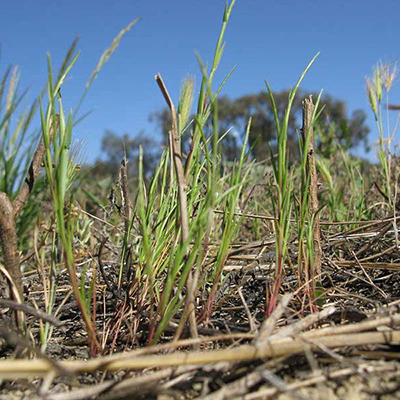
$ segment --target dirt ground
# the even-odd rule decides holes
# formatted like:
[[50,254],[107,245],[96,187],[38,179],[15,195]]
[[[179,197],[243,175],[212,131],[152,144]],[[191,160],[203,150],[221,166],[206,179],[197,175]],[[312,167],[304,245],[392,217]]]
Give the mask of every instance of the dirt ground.
[[[29,380],[4,380],[1,387],[0,399],[160,399],[386,399],[400,398],[400,341],[389,339],[380,342],[364,340],[362,344],[356,344],[355,339],[387,332],[397,333],[400,322],[400,276],[397,250],[385,253],[378,245],[368,247],[362,258],[374,257],[374,263],[356,264],[351,257],[354,251],[365,247],[365,239],[361,237],[348,246],[342,242],[326,241],[324,248],[323,272],[320,278],[320,297],[314,310],[310,310],[304,292],[299,291],[296,274],[289,269],[283,281],[281,293],[292,293],[289,304],[283,308],[270,328],[265,325],[266,288],[273,280],[273,247],[261,241],[234,249],[226,264],[226,271],[230,271],[230,276],[217,295],[215,308],[210,319],[199,324],[200,345],[193,347],[184,343],[175,347],[176,354],[169,347],[177,326],[172,324],[167,328],[161,343],[164,347],[152,352],[162,356],[200,351],[216,353],[215,362],[198,365],[184,365],[177,367],[163,365],[161,356],[159,367],[104,372],[96,370],[92,372]],[[103,338],[107,355],[145,347],[148,333],[148,314],[139,310],[132,299],[122,296],[116,298],[100,284],[97,299],[97,316],[98,332],[110,332]],[[62,328],[55,328],[45,353],[53,360],[85,360],[91,358],[86,335],[76,303],[69,293],[68,277],[64,274],[57,293],[58,318],[63,322]],[[256,357],[249,361],[238,360],[229,362],[219,358],[219,350],[239,350],[246,345],[253,345],[267,329],[272,329],[265,338],[273,345],[274,335],[281,334],[288,340],[303,340],[305,344],[300,350],[287,351],[271,357]],[[24,282],[32,304],[36,303],[40,309],[43,302],[43,288],[38,273],[28,273]],[[349,343],[333,344],[312,339],[333,329],[349,329]],[[33,350],[22,347],[16,350],[3,339],[0,355],[3,360],[18,356],[25,357]],[[40,333],[38,319],[31,315],[27,320],[31,337],[38,344]],[[393,242],[393,233],[386,232],[386,246]],[[109,262],[107,272],[110,276],[117,269]],[[295,246],[290,251],[292,262],[296,260]],[[190,333],[186,329],[180,340],[188,338]],[[132,333],[132,324],[136,324],[134,337]],[[312,323],[305,323],[316,315]],[[204,294],[199,292],[199,303]],[[322,317],[323,311],[331,311]]]

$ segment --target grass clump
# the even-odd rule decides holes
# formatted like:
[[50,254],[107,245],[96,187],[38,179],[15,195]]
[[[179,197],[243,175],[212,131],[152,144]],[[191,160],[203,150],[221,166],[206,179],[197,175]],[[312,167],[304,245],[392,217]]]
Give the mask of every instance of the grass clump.
[[[233,70],[216,86],[215,79],[225,48],[224,37],[236,0],[225,5],[221,30],[210,67],[197,55],[202,77],[196,99],[195,81],[189,77],[183,81],[178,104],[174,102],[160,73],[155,78],[172,119],[167,144],[151,177],[145,173],[144,162],[147,147],[138,149],[137,174],[129,176],[127,154],[122,158],[118,179],[95,182],[85,179],[85,166],[79,166],[72,142],[74,126],[82,119],[76,116],[82,102],[100,69],[113,53],[123,35],[136,24],[136,20],[122,30],[103,55],[88,82],[76,111],[64,111],[60,93],[67,76],[78,60],[74,41],[58,74],[54,75],[49,55],[46,91],[21,119],[13,132],[11,119],[21,100],[16,91],[17,72],[6,71],[0,93],[0,99],[6,99],[0,122],[1,142],[3,153],[0,186],[0,235],[4,265],[2,269],[15,301],[24,302],[23,281],[19,268],[24,262],[28,271],[39,271],[39,289],[27,298],[50,314],[34,326],[41,342],[40,356],[50,352],[50,343],[58,340],[53,318],[63,316],[74,335],[81,330],[80,339],[92,356],[150,345],[137,353],[171,351],[176,347],[204,345],[204,334],[216,337],[223,331],[225,340],[254,340],[246,346],[220,353],[225,361],[240,354],[251,361],[261,354],[274,354],[266,345],[268,339],[282,347],[282,355],[292,354],[285,346],[292,340],[277,338],[284,329],[274,332],[290,318],[297,320],[312,313],[308,327],[337,311],[325,306],[331,297],[339,298],[342,281],[366,283],[383,297],[379,277],[374,283],[366,268],[400,268],[396,262],[398,243],[396,224],[397,169],[390,146],[394,133],[384,135],[382,100],[392,86],[396,70],[381,64],[367,82],[368,94],[379,132],[378,154],[379,166],[365,165],[335,143],[335,126],[331,125],[329,133],[331,159],[322,158],[314,146],[314,133],[318,134],[321,95],[303,100],[303,124],[298,137],[299,161],[289,159],[288,130],[293,104],[300,85],[319,53],[309,63],[288,95],[286,107],[282,115],[278,112],[273,94],[267,81],[268,95],[275,119],[276,143],[266,160],[254,160],[248,143],[253,119],[247,120],[237,159],[231,162],[224,161],[223,144],[232,132],[220,129],[220,105],[218,96]],[[30,234],[19,254],[17,220],[30,209],[29,200],[34,202],[43,163],[46,178],[42,180],[43,211],[23,229]],[[19,167],[19,159],[25,160],[22,143],[39,103],[42,138],[33,155]],[[114,364],[103,358],[97,366],[105,369],[138,368],[134,361],[122,358]],[[159,358],[138,358],[146,366],[157,365]],[[341,276],[348,267],[354,268],[351,279]],[[210,360],[195,352],[188,360]],[[169,354],[165,365],[178,365]],[[304,336],[296,342],[296,350],[304,345]],[[303,329],[296,325],[290,336]],[[15,177],[21,177],[18,185],[14,184]],[[366,299],[363,292],[357,299]]]

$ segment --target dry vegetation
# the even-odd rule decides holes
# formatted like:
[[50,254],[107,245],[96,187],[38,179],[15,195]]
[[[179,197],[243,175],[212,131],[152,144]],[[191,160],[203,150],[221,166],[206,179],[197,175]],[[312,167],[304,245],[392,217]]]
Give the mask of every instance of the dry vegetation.
[[[224,50],[223,37],[235,0],[225,8],[222,28],[210,70],[198,59],[203,76],[195,114],[192,118],[194,85],[190,79],[183,82],[180,101],[176,108],[160,75],[155,78],[172,116],[169,144],[150,180],[143,175],[143,148],[140,152],[137,178],[129,177],[126,157],[122,161],[118,179],[92,180],[88,169],[77,167],[76,151],[70,145],[76,114],[65,115],[59,91],[76,58],[74,42],[57,77],[53,77],[50,59],[47,92],[20,120],[13,132],[10,127],[20,100],[17,92],[16,74],[6,73],[1,84],[0,99],[5,104],[0,113],[2,150],[0,200],[1,278],[0,364],[1,398],[86,399],[158,398],[254,399],[263,398],[392,398],[399,395],[400,293],[400,268],[397,220],[399,163],[390,146],[394,133],[384,121],[383,102],[393,83],[397,69],[380,63],[367,81],[367,92],[379,131],[378,164],[369,165],[349,155],[337,145],[329,160],[315,154],[313,144],[318,133],[319,99],[304,99],[302,133],[299,137],[300,162],[289,161],[286,143],[290,111],[298,86],[317,56],[309,64],[289,95],[285,116],[276,113],[277,146],[265,161],[250,160],[247,138],[252,125],[249,120],[240,158],[232,164],[222,163],[220,146],[227,132],[218,132],[218,94],[223,85],[213,92],[213,80]],[[23,142],[32,117],[40,105],[41,123],[40,143],[30,159],[22,158]],[[133,27],[135,21],[122,31],[104,54],[89,81],[85,93],[126,32]],[[181,135],[191,136],[191,150],[187,155],[181,152]],[[266,82],[273,110],[275,100]]]

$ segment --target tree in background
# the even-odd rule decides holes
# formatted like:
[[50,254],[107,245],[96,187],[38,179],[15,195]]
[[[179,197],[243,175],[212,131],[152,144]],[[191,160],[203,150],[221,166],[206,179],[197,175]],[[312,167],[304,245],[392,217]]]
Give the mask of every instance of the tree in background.
[[[238,158],[242,140],[249,117],[251,116],[252,120],[249,143],[252,148],[252,154],[255,159],[262,160],[270,156],[270,148],[274,149],[276,142],[276,134],[275,121],[269,98],[266,92],[255,94],[246,95],[233,100],[226,96],[219,97],[219,122],[221,132],[231,130],[222,142],[223,151],[227,160]],[[337,149],[337,142],[345,150],[355,148],[361,145],[368,151],[368,144],[367,139],[370,128],[365,124],[366,114],[361,110],[356,110],[349,116],[344,101],[336,99],[326,93],[322,99],[321,103],[324,108],[318,120],[316,128],[316,147],[319,154],[329,158]],[[127,134],[120,136],[110,130],[105,130],[102,141],[102,149],[103,157],[98,160],[94,173],[104,176],[108,175],[117,176],[124,153],[124,147],[129,161],[129,176],[133,177],[137,175],[137,160],[139,152],[139,146],[143,146],[143,161],[144,171],[146,175],[152,172],[159,158],[161,150],[160,145],[155,139],[149,137],[143,133],[131,137]],[[297,136],[301,126],[302,106],[302,100],[309,95],[304,91],[300,91],[295,99],[290,116],[288,131],[288,147],[291,159],[298,158]],[[155,123],[161,131],[163,144],[167,144],[168,133],[171,128],[171,114],[167,108],[150,115],[150,121]],[[274,94],[277,109],[280,116],[284,113],[287,104],[288,90]],[[189,131],[182,136],[183,152],[188,153],[190,149],[190,136]],[[212,130],[211,121],[207,129],[209,134]],[[316,99],[319,94],[314,94]]]
[[[231,160],[238,157],[239,151],[249,117],[252,117],[252,122],[249,140],[249,144],[252,148],[252,156],[258,160],[268,158],[270,154],[270,146],[273,150],[276,143],[276,133],[275,120],[269,98],[266,92],[263,91],[257,94],[249,94],[233,100],[226,96],[219,97],[219,120],[221,132],[232,129],[222,142],[224,153],[227,159]],[[370,129],[365,123],[367,117],[363,110],[355,110],[349,117],[345,102],[334,98],[326,93],[322,98],[321,104],[324,108],[318,120],[316,143],[319,154],[329,157],[336,148],[336,142],[344,149],[350,149],[363,145],[364,149],[368,150],[367,137]],[[302,100],[310,94],[304,91],[299,91],[293,104],[288,127],[288,147],[291,157],[298,158],[297,136],[301,126],[302,106]],[[166,109],[150,115],[150,120],[156,123],[160,129],[165,143],[168,133],[171,125],[170,114]],[[279,115],[283,116],[287,104],[288,90],[273,94]],[[184,148],[187,152],[189,146],[189,135],[183,137]],[[316,92],[313,97],[318,98]]]
[[110,130],[106,130],[103,136],[101,149],[104,156],[96,161],[96,166],[94,173],[103,176],[109,175],[118,176],[118,172],[124,155],[124,151],[126,151],[126,157],[129,162],[128,167],[128,176],[132,177],[137,176],[138,170],[138,165],[139,147],[142,146],[143,150],[143,168],[145,176],[152,173],[158,161],[161,149],[158,142],[142,133],[138,134],[131,138],[128,134],[118,135]]

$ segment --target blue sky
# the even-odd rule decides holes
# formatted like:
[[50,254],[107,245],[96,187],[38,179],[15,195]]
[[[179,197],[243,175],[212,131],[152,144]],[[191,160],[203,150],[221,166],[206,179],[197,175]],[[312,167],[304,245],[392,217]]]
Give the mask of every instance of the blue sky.
[[[30,88],[31,100],[39,93],[46,80],[46,53],[50,51],[54,67],[58,68],[73,38],[79,34],[81,54],[62,90],[65,107],[75,107],[83,91],[84,86],[101,55],[121,29],[137,16],[143,19],[123,38],[115,54],[103,68],[85,100],[83,111],[93,110],[92,114],[75,129],[75,138],[83,140],[87,160],[92,161],[100,155],[101,138],[106,128],[119,134],[128,133],[133,135],[143,130],[149,135],[157,135],[156,127],[147,121],[149,114],[164,107],[164,101],[154,80],[154,75],[160,71],[173,98],[177,102],[181,81],[188,74],[196,75],[199,84],[200,78],[195,52],[199,52],[205,62],[211,60],[221,25],[225,0],[79,0],[58,1],[42,0],[2,1],[0,16],[0,41],[2,45],[1,76],[8,64],[18,65],[22,71],[21,88]],[[324,91],[347,102],[350,111],[361,108],[367,112],[372,129],[371,142],[377,139],[364,91],[364,77],[371,73],[373,65],[380,60],[392,62],[400,58],[399,38],[400,34],[400,0],[388,0],[380,2],[374,0],[302,0],[237,0],[225,37],[227,44],[216,83],[233,67],[238,67],[221,93],[234,97],[264,90],[264,78],[268,79],[272,89],[277,91],[291,87],[311,58],[320,50],[321,54],[303,82],[302,88],[311,91]],[[391,91],[392,103],[400,103],[400,92],[398,83]]]

